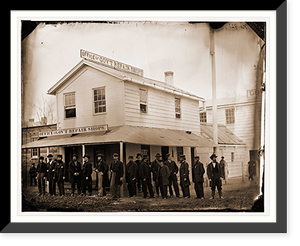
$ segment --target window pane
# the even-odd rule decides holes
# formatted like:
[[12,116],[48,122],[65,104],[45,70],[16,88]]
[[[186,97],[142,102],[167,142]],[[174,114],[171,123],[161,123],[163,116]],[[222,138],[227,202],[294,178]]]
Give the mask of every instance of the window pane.
[[106,106],[103,107],[103,112],[106,112]]
[[95,107],[95,113],[98,113],[99,112],[98,107]]
[[142,102],[146,103],[147,101],[147,90],[141,89],[140,90],[140,102]]
[[67,109],[65,110],[66,114],[66,118],[76,117],[76,109],[74,108],[70,108],[72,109]]
[[140,112],[145,113],[146,113],[147,109],[147,105],[141,104],[140,105]]
[[175,98],[175,106],[176,108],[180,108],[180,98]]
[[97,95],[94,96],[94,101],[97,101]]

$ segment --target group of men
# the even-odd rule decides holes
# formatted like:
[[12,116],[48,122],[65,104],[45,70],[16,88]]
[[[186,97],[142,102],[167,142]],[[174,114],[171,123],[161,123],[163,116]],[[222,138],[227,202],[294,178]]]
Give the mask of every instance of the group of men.
[[[91,196],[92,194],[92,171],[96,172],[98,192],[99,196],[106,196],[106,187],[110,187],[110,192],[114,199],[121,198],[120,187],[126,181],[128,190],[130,198],[137,196],[137,191],[142,192],[143,198],[147,198],[149,193],[150,198],[154,198],[154,193],[164,199],[173,197],[173,187],[176,197],[180,197],[180,193],[176,175],[179,173],[179,180],[183,198],[190,198],[190,191],[189,187],[191,184],[189,176],[189,165],[186,161],[185,155],[180,155],[180,167],[172,160],[170,154],[166,155],[167,160],[163,161],[161,154],[157,153],[153,162],[149,162],[149,156],[138,153],[135,162],[133,156],[128,157],[128,162],[125,166],[125,171],[123,164],[119,159],[118,153],[113,153],[113,160],[109,165],[105,162],[103,154],[98,154],[94,170],[88,154],[83,156],[84,162],[82,165],[78,160],[78,156],[74,154],[67,170],[66,165],[62,160],[62,155],[57,155],[57,159],[53,161],[53,155],[49,153],[47,163],[44,162],[44,157],[39,157],[39,162],[36,169],[38,183],[39,195],[45,195],[45,181],[49,181],[49,195],[56,196],[56,184],[58,187],[60,196],[65,195],[64,183],[68,171],[69,173],[72,192],[70,196],[74,196],[76,186],[78,195],[86,195],[86,189]],[[223,198],[222,193],[222,181],[225,177],[224,170],[224,164],[217,162],[215,153],[210,156],[211,161],[207,167],[207,175],[211,189],[211,199],[215,198],[215,189],[217,188],[220,198]],[[203,184],[204,180],[203,176],[205,172],[204,165],[199,161],[199,156],[195,156],[192,168],[192,180],[196,194],[196,198],[200,199],[204,199]],[[125,180],[123,181],[124,171],[125,173]],[[169,188],[169,197],[168,193]]]

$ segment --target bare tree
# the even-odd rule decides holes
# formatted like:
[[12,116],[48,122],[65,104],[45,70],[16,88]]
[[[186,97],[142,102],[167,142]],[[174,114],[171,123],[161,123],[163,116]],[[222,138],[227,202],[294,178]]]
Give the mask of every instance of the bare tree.
[[34,108],[36,117],[39,123],[39,125],[44,125],[56,123],[54,121],[53,115],[54,111],[54,106],[55,102],[49,99],[44,97],[46,96],[42,95],[38,102],[33,104],[32,107]]

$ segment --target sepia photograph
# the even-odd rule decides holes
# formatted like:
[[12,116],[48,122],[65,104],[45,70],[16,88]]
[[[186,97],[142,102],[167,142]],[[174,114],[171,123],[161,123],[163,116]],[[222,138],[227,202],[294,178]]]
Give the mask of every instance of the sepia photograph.
[[21,29],[21,155],[21,206],[22,212],[235,212],[264,212],[263,186],[264,168],[264,88],[266,76],[266,22],[130,21],[28,21],[24,20]]

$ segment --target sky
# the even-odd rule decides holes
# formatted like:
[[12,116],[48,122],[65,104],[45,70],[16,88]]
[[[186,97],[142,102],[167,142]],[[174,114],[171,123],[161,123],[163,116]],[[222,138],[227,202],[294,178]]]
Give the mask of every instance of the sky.
[[[25,120],[35,117],[35,109],[31,105],[40,103],[42,97],[55,103],[55,96],[47,95],[47,90],[51,87],[80,61],[80,48],[139,68],[144,69],[144,77],[164,81],[164,71],[174,71],[174,85],[182,89],[207,99],[212,99],[210,44],[210,26],[206,23],[190,24],[186,22],[151,22],[133,21],[131,22],[103,23],[76,23],[49,25],[42,23],[29,35],[22,42],[22,74],[24,114]],[[255,89],[255,66],[258,60],[258,54],[263,43],[257,35],[244,23],[227,23],[221,28],[215,31],[215,48],[216,64],[217,98],[245,96],[247,89]]]

